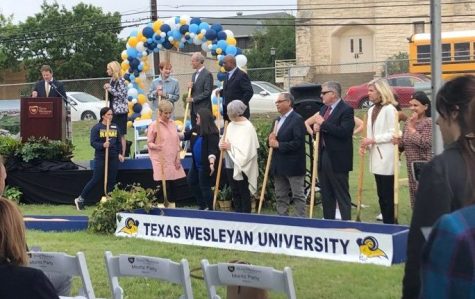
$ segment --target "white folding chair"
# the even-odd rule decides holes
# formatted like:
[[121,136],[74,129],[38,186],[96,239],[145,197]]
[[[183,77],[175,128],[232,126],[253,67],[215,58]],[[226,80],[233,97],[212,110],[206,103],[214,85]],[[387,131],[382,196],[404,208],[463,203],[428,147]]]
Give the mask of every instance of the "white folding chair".
[[79,292],[80,296],[70,297],[60,297],[63,298],[79,298],[96,299],[93,289],[84,254],[85,253],[79,252],[75,256],[67,255],[66,253],[58,252],[32,252],[27,253],[29,254],[29,266],[33,268],[39,269],[45,272],[53,272],[71,276],[79,276],[82,281],[82,287]]
[[191,285],[189,265],[187,259],[182,259],[180,263],[174,262],[170,260],[156,257],[130,255],[122,254],[114,257],[110,251],[105,251],[105,260],[113,299],[120,299],[124,298],[124,292],[122,288],[119,284],[118,277],[125,276],[152,278],[177,284],[183,286],[184,294],[179,297],[181,299],[193,299],[192,289]]
[[278,292],[286,293],[289,299],[296,299],[296,295],[294,287],[292,272],[289,267],[285,267],[283,271],[278,271],[271,267],[258,266],[254,265],[233,263],[227,263],[209,264],[208,260],[202,259],[201,265],[208,292],[208,299],[219,299],[215,287],[219,285],[232,286],[242,286],[270,290]]
[[152,123],[152,119],[146,119],[142,120],[134,121],[133,125],[134,129],[134,158],[147,157],[148,157],[148,153],[146,154],[141,154],[140,143],[142,141],[146,141],[147,139],[146,130],[151,123]]

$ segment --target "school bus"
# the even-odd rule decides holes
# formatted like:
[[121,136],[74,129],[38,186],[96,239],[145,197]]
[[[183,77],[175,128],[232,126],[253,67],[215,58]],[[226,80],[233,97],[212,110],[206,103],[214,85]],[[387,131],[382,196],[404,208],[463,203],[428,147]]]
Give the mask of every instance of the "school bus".
[[[475,30],[444,32],[441,34],[442,46],[442,78],[447,79],[463,74],[475,74]],[[430,75],[431,71],[431,58],[430,33],[413,34],[409,40],[409,72]]]

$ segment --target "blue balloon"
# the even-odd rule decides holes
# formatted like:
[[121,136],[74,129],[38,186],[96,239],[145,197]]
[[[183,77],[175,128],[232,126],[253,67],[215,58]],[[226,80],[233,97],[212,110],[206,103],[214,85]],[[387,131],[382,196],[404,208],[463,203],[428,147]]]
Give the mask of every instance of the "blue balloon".
[[218,80],[220,81],[224,81],[227,75],[227,73],[223,72],[218,72],[217,77]]
[[133,74],[131,74],[129,75],[130,81],[134,81],[135,79],[135,75]]
[[138,31],[139,30],[135,29],[131,31],[129,35],[131,37],[136,37],[138,35]]
[[147,38],[152,38],[154,34],[154,31],[152,27],[146,26],[148,27],[145,27],[142,31],[143,36],[145,36]]
[[180,33],[183,34],[187,33],[189,30],[189,26],[185,24],[186,25],[182,25],[179,30]]
[[174,46],[167,40],[165,40],[162,44],[162,46],[166,49],[170,49]]
[[237,52],[237,48],[236,47],[232,45],[228,45],[226,48],[226,54],[229,55],[235,56]]
[[130,47],[132,48],[128,48],[127,51],[128,58],[129,57],[133,58],[137,57],[137,53],[138,51],[134,48]]
[[216,32],[218,33],[219,32],[223,30],[223,27],[218,23],[211,25],[211,29],[212,29]]
[[129,73],[125,73],[124,76],[123,76],[126,81],[131,81],[129,77],[131,75]]
[[138,59],[137,58],[133,59],[133,60],[129,62],[130,69],[134,70],[138,68],[137,67],[140,65],[141,61]]
[[140,113],[133,113],[129,118],[130,121],[134,121],[136,118],[140,116]]
[[160,31],[167,33],[168,32],[172,29],[171,28],[168,24],[162,24],[160,27]]
[[179,41],[180,40],[182,35],[181,35],[180,31],[176,30],[173,30],[172,33],[172,35],[174,39]]
[[153,42],[153,38],[148,38],[147,41],[148,43],[152,43]]
[[185,128],[187,129],[191,129],[191,125],[192,125],[190,120],[187,120],[185,123]]
[[237,50],[236,55],[238,55],[242,54],[242,49],[238,47],[237,46]]
[[211,99],[213,105],[216,105],[217,103],[217,98],[214,94]]
[[205,37],[209,40],[214,40],[216,37],[216,31],[212,29],[208,29],[205,34]]
[[227,44],[226,40],[219,40],[217,43],[217,47],[222,49],[224,51],[228,45]]
[[200,31],[204,29],[207,30],[209,29],[209,24],[206,22],[201,22],[199,25],[199,27]]
[[199,25],[201,23],[201,19],[197,17],[193,17],[192,19],[191,17],[190,24],[194,24]]
[[227,38],[227,34],[223,31],[219,31],[217,35],[217,39],[220,40],[226,40]]
[[199,29],[199,28],[198,24],[193,23],[191,24],[190,24],[189,28],[189,32],[196,33],[198,33]]
[[133,106],[133,111],[136,113],[140,113],[142,109],[142,105],[138,103],[135,103]]
[[180,18],[181,17],[177,16],[175,18],[175,24],[179,24],[180,22]]

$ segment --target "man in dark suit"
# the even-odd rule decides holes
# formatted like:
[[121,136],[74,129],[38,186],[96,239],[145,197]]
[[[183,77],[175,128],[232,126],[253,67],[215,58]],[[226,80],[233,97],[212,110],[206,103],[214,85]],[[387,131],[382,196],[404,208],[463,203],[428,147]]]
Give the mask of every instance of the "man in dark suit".
[[251,83],[248,75],[236,66],[236,61],[235,57],[231,55],[226,55],[223,61],[224,62],[223,66],[227,73],[227,75],[223,83],[223,89],[221,93],[223,100],[223,115],[225,120],[229,121],[227,113],[227,105],[231,102],[235,100],[241,100],[247,107],[246,111],[244,112],[243,116],[249,119],[250,115],[249,102],[253,95],[253,91]]
[[32,97],[56,97],[65,98],[66,96],[65,90],[63,84],[59,81],[58,81],[53,78],[53,73],[52,68],[48,65],[43,65],[40,70],[42,75],[43,80],[38,81],[35,86],[32,93]]
[[338,82],[330,81],[322,84],[322,89],[321,93],[324,105],[320,111],[306,121],[306,125],[313,126],[314,131],[320,133],[319,156],[318,170],[321,189],[324,219],[335,219],[336,202],[338,202],[342,220],[351,220],[351,197],[349,193],[349,171],[352,171],[353,161],[353,139],[352,137],[355,124],[354,119],[354,110],[341,99],[341,86]]
[[[269,136],[268,140],[269,146],[273,148],[271,168],[271,173],[274,177],[275,190],[277,201],[277,211],[279,215],[289,216],[289,206],[292,199],[294,203],[296,216],[305,217],[306,203],[306,199],[304,191],[304,181],[306,170],[305,139],[305,126],[304,121],[301,116],[292,109],[293,97],[290,93],[280,93],[275,103],[278,111],[281,115],[278,120],[276,133],[272,132]],[[289,190],[292,190],[292,198],[289,197]]]
[[205,59],[201,53],[197,52],[193,54],[192,53],[191,62],[192,67],[197,71],[192,75],[192,81],[188,83],[188,88],[191,88],[191,97],[187,98],[187,102],[191,103],[191,116],[192,128],[196,127],[196,114],[199,109],[204,108],[208,109],[212,112],[212,107],[211,96],[213,88],[213,78],[211,73],[204,67],[204,63]]

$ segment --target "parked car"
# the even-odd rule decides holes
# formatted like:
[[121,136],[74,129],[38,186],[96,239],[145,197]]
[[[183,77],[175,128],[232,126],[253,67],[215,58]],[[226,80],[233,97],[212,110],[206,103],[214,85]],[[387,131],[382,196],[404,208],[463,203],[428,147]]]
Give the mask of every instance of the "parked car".
[[71,109],[71,121],[88,120],[95,120],[99,118],[100,109],[105,106],[105,102],[102,100],[90,94],[83,92],[66,92]]
[[[421,74],[402,73],[400,74],[396,74],[386,77],[390,86],[391,86],[396,97],[402,107],[408,107],[411,97],[414,92],[419,90],[430,91],[431,81],[429,77]],[[344,98],[346,102],[354,108],[368,108],[373,104],[369,101],[368,94],[368,88],[367,83],[355,86],[351,86],[348,90]]]
[[250,109],[251,113],[260,113],[277,112],[275,102],[279,94],[285,90],[271,83],[264,81],[251,81],[252,86],[254,94],[250,102]]

